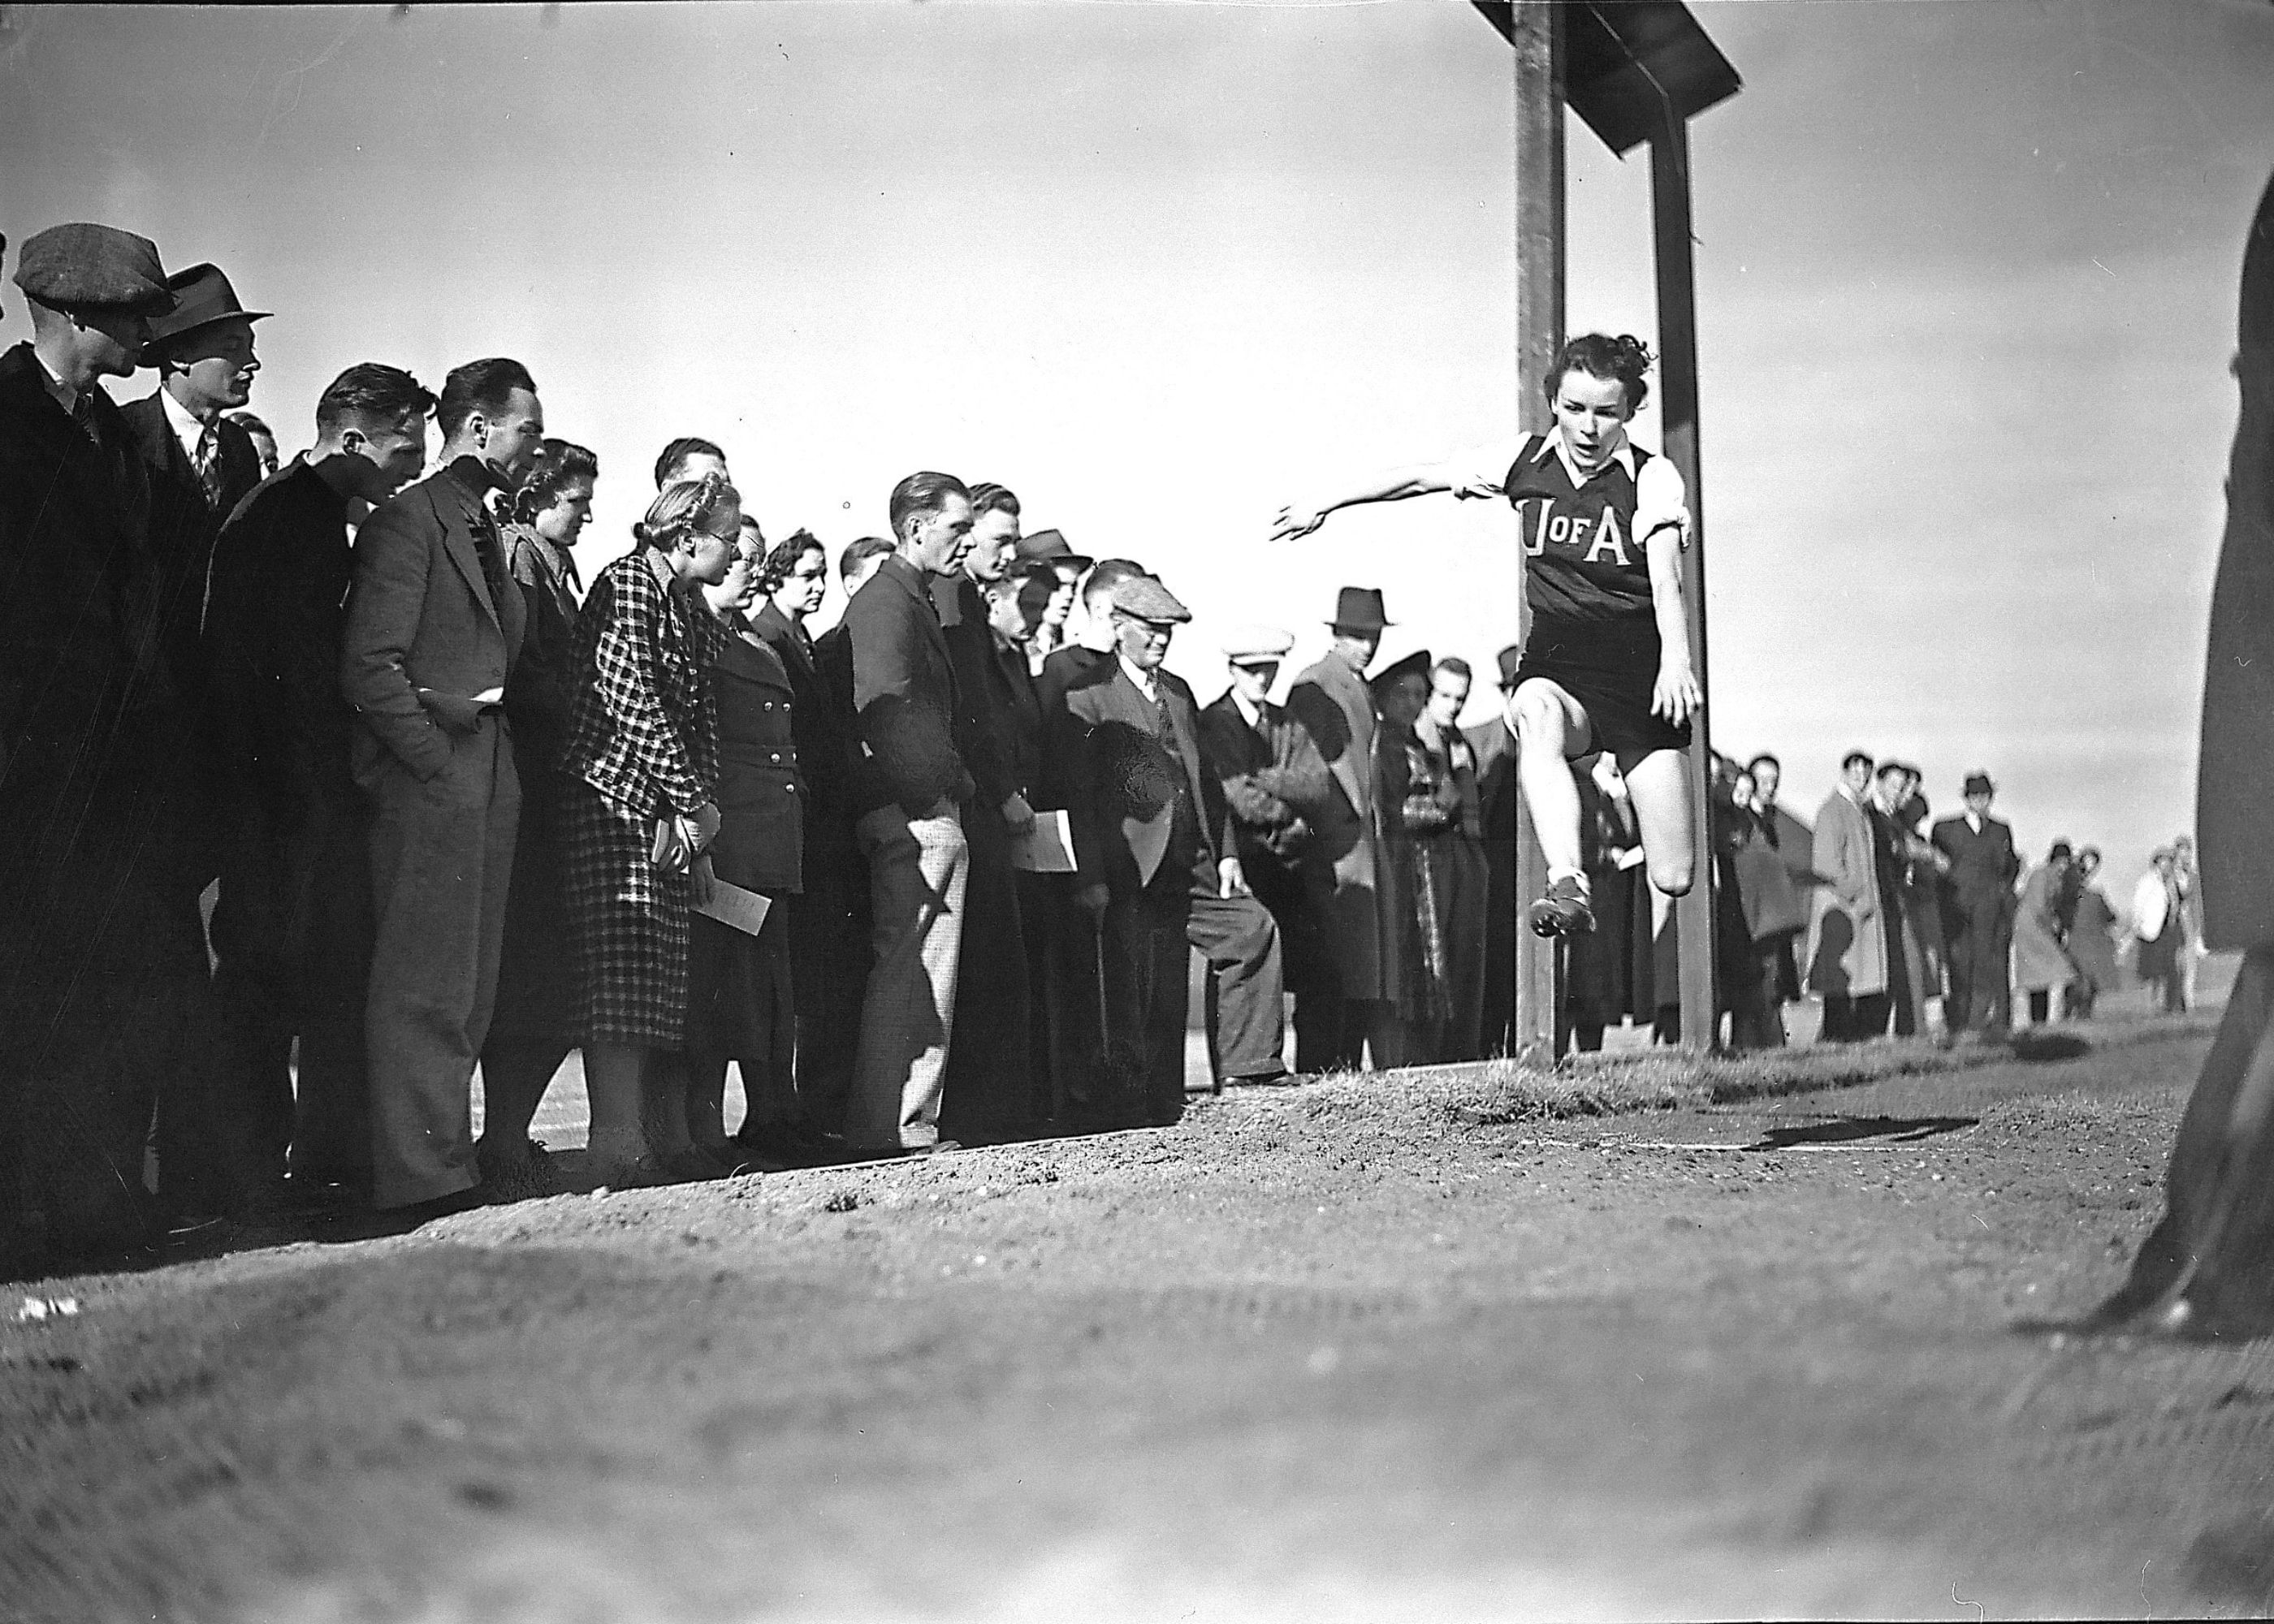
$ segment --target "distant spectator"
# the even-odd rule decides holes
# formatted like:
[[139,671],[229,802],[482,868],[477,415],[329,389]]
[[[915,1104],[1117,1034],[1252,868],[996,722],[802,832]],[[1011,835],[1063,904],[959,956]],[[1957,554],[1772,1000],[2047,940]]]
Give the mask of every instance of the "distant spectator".
[[2103,857],[2097,848],[2087,846],[2077,853],[2075,899],[2067,944],[2079,975],[2070,992],[2069,1008],[2077,1019],[2091,1018],[2098,995],[2113,988],[2119,978],[2115,946],[2117,922],[2115,911],[2096,882]]
[[1815,831],[1814,863],[1826,885],[1818,898],[1816,944],[1810,967],[1809,986],[1824,996],[1822,1040],[1833,1042],[1850,1041],[1885,1032],[1888,1015],[1886,945],[1874,840],[1867,802],[1874,763],[1869,754],[1853,750],[1842,761],[1841,782],[1819,808]]
[[2028,995],[2030,1023],[2044,1024],[2060,1018],[2062,993],[2078,976],[2063,943],[2056,912],[2058,901],[2067,883],[2072,859],[2069,846],[2059,841],[2050,850],[2047,860],[2030,873],[2024,884],[2018,908],[2014,936],[2014,981],[2015,988]]
[[2150,868],[2135,886],[2132,905],[2132,929],[2137,944],[2137,973],[2150,992],[2150,1006],[2171,1013],[2187,1008],[2185,986],[2178,966],[2186,926],[2180,917],[2176,859],[2171,847],[2156,849]]
[[677,482],[696,481],[714,474],[721,483],[732,483],[724,451],[713,442],[697,437],[683,437],[669,442],[659,455],[654,471],[658,491]]

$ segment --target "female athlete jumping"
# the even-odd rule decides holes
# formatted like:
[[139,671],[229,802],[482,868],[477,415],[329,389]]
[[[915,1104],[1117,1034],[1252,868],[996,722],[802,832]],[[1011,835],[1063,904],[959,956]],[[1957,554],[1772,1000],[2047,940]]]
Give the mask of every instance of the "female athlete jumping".
[[1684,756],[1700,695],[1691,662],[1678,560],[1689,527],[1682,478],[1670,463],[1630,444],[1625,425],[1646,396],[1650,353],[1636,338],[1595,334],[1569,340],[1559,351],[1544,385],[1555,424],[1550,432],[1436,463],[1389,469],[1318,506],[1282,508],[1272,530],[1275,540],[1307,535],[1337,508],[1448,491],[1464,498],[1503,496],[1517,512],[1525,566],[1520,581],[1531,622],[1510,703],[1520,748],[1519,779],[1549,871],[1547,894],[1529,909],[1531,929],[1545,936],[1593,929],[1588,882],[1580,861],[1580,801],[1567,763],[1600,751],[1612,753],[1628,782],[1652,882],[1669,896],[1689,891],[1695,867]]

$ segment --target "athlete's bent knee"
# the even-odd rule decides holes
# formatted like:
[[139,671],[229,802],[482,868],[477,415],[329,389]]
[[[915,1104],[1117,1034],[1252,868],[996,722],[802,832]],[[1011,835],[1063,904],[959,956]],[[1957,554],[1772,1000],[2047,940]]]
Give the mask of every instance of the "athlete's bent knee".
[[1650,862],[1648,869],[1650,880],[1656,889],[1666,895],[1677,898],[1687,894],[1692,888],[1694,878],[1694,865],[1686,860],[1678,861]]

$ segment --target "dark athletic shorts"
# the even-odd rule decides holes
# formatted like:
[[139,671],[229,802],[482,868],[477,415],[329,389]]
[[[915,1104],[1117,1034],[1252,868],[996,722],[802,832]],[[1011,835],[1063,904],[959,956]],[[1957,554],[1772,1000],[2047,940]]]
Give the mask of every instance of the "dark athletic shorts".
[[1657,750],[1686,750],[1692,738],[1688,721],[1677,727],[1650,710],[1661,647],[1654,622],[1637,628],[1620,622],[1545,623],[1536,619],[1515,680],[1517,684],[1538,677],[1555,682],[1584,709],[1590,725],[1589,749],[1611,752],[1623,774]]

